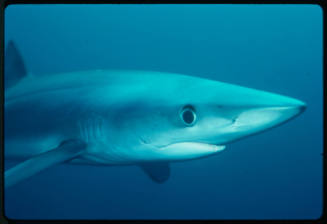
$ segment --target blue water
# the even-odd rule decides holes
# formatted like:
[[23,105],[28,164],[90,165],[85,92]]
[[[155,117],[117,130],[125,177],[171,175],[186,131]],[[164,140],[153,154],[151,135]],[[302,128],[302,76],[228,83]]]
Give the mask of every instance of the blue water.
[[311,5],[126,5],[83,5],[77,6],[61,5],[12,5],[5,9],[5,43],[14,40],[24,59],[28,71],[36,76],[62,72],[96,69],[137,69],[179,73],[208,78],[281,94],[299,99],[307,103],[307,110],[297,118],[279,127],[228,145],[225,151],[215,156],[187,162],[171,164],[171,177],[165,184],[154,184],[138,167],[107,167],[60,165],[51,168],[5,191],[5,215],[14,219],[314,219],[319,218],[322,212],[322,152],[323,148],[322,101],[322,11],[319,6]]

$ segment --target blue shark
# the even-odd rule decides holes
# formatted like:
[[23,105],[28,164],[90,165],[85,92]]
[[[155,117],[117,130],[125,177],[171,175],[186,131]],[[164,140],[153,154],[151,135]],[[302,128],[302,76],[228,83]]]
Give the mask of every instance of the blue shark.
[[5,171],[5,187],[11,186],[48,168],[61,163],[99,165],[137,165],[154,181],[160,183],[164,182],[169,178],[170,172],[169,163],[197,159],[214,155],[224,150],[232,142],[261,132],[284,123],[304,111],[306,104],[300,100],[268,92],[193,76],[151,71],[92,70],[39,76],[35,76],[27,74],[23,61],[15,45],[11,41],[6,52],[5,89],[5,135],[4,148],[6,161],[12,159],[21,163]]

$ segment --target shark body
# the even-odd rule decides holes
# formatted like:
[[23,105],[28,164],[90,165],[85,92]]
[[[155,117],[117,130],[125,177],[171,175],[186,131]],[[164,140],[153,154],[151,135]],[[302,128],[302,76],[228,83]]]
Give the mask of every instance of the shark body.
[[[22,75],[22,60],[16,60],[21,65],[7,66],[6,75],[15,77],[6,81],[5,100],[5,159],[21,160],[21,163],[5,172],[5,186],[8,187],[58,163],[65,163],[104,165],[139,165],[155,182],[165,182],[170,174],[169,162],[190,160],[213,155],[225,149],[225,145],[241,138],[261,132],[285,122],[304,111],[305,103],[296,99],[275,94],[211,80],[178,74],[146,71],[125,71],[103,70],[76,72],[34,77]],[[9,49],[16,58],[21,58],[13,44]]]

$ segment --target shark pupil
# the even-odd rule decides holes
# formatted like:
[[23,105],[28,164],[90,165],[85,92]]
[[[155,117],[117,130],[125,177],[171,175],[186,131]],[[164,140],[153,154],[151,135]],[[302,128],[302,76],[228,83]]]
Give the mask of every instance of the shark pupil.
[[196,119],[196,115],[194,111],[191,107],[186,107],[182,110],[181,114],[181,118],[186,125],[193,125],[195,123]]

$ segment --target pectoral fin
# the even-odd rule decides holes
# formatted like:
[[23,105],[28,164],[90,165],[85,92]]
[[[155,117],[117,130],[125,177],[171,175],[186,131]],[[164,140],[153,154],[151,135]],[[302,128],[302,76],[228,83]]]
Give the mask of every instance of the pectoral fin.
[[140,166],[143,171],[155,182],[158,183],[162,183],[169,179],[170,173],[170,168],[168,163],[163,162],[159,162],[157,163],[145,163],[141,165]]
[[86,147],[86,143],[79,140],[68,140],[63,142],[56,148],[46,152],[38,155],[25,161],[10,169],[5,172],[4,182],[5,184],[5,188],[9,187],[40,172],[41,171],[46,169],[56,164],[65,162],[74,158],[81,154]]

